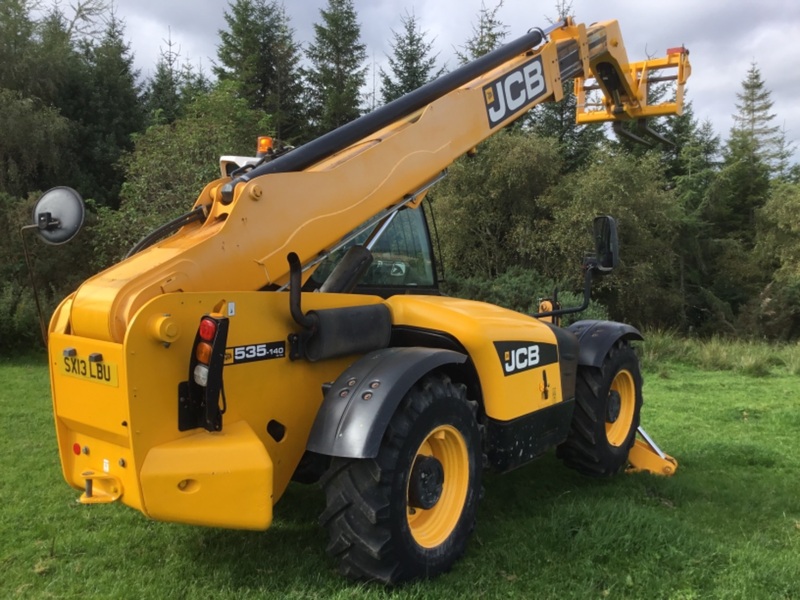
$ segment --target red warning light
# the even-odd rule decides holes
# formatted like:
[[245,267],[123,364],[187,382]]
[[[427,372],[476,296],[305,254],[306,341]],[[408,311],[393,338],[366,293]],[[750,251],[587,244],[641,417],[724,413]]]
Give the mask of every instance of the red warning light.
[[199,334],[202,339],[209,342],[213,340],[216,334],[217,330],[217,323],[213,320],[209,318],[203,318],[200,323],[199,330]]

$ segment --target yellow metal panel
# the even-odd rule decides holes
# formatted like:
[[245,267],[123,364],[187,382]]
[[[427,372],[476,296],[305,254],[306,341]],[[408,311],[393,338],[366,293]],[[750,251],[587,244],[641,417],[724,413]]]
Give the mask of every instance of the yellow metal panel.
[[[109,475],[96,481],[99,487],[119,479],[122,488],[121,501],[148,514],[155,505],[156,518],[173,518],[159,503],[164,494],[175,493],[170,460],[189,461],[187,448],[199,447],[208,455],[219,453],[228,462],[240,457],[243,467],[226,475],[226,486],[239,486],[252,496],[266,488],[254,488],[249,481],[257,470],[267,486],[270,505],[281,497],[305,449],[308,433],[323,398],[322,384],[335,379],[356,357],[349,357],[312,364],[304,360],[290,361],[286,354],[266,360],[226,366],[223,375],[227,404],[221,437],[208,442],[200,430],[178,431],[178,384],[187,380],[192,347],[201,316],[219,307],[230,320],[228,348],[275,342],[287,343],[288,335],[301,331],[289,314],[288,293],[167,293],[148,302],[133,319],[123,345],[54,332],[50,335],[51,375],[60,452],[65,479],[76,488],[84,488],[86,471]],[[62,368],[64,350],[70,348],[83,359],[96,352],[102,353],[104,361],[117,366],[118,387],[66,374]],[[310,310],[382,302],[379,298],[349,295],[303,294],[303,309]],[[250,498],[230,496],[223,510],[248,515],[242,504]],[[244,524],[235,525],[229,515],[227,526],[262,527],[267,518],[263,510],[258,518],[249,513]],[[193,522],[216,523],[220,516],[212,511],[204,517],[199,503],[191,517]],[[274,420],[286,430],[279,441],[268,434],[267,425]],[[236,428],[248,427],[248,433],[231,434]],[[244,454],[260,457],[254,463]],[[141,472],[145,460],[149,476]],[[216,490],[211,483],[203,489]],[[150,481],[157,489],[147,489]],[[163,457],[168,464],[158,464]]]
[[[264,292],[243,292],[239,293],[188,293],[163,295],[149,302],[132,321],[126,341],[127,368],[132,429],[132,442],[136,456],[143,457],[152,449],[196,433],[196,431],[178,432],[178,384],[188,379],[189,362],[195,335],[202,315],[219,308],[230,321],[227,348],[286,342],[286,354],[258,361],[225,366],[222,374],[228,412],[223,415],[223,433],[227,431],[228,424],[244,420],[252,430],[272,460],[272,491],[275,502],[280,498],[304,451],[310,429],[323,398],[322,384],[334,380],[356,357],[348,357],[311,364],[306,360],[291,361],[288,356],[288,336],[301,330],[290,316],[288,293]],[[321,294],[303,294],[303,310],[309,310],[381,302],[379,298],[349,295]],[[153,322],[167,314],[180,334],[171,345],[163,343]],[[279,441],[268,434],[267,425],[276,420],[286,431]]]
[[[127,391],[127,379],[122,345],[86,339],[51,331],[49,342],[54,413],[63,473],[68,483],[81,490],[85,484],[85,471],[111,475],[119,479],[125,490],[124,503],[140,510],[142,505],[137,480],[135,461],[130,442],[130,415]],[[65,373],[65,366],[76,360],[87,366],[89,356],[94,353],[101,353],[105,366],[112,366],[117,374],[116,385],[86,377]],[[65,351],[76,356],[65,356]]]
[[[529,316],[484,303],[445,297],[404,295],[390,298],[386,303],[391,307],[394,325],[405,325],[444,332],[456,338],[466,349],[478,372],[486,413],[491,418],[507,421],[563,401],[559,362],[509,375],[504,372],[503,359],[498,354],[494,342],[514,341],[556,345],[555,335],[548,326]],[[545,393],[544,384],[544,371],[549,385]]]
[[150,449],[143,463],[141,477],[146,513],[155,519],[211,526],[262,530],[268,528],[272,519],[272,462],[260,440],[246,422],[240,421],[226,426],[222,432],[211,433],[202,431]]

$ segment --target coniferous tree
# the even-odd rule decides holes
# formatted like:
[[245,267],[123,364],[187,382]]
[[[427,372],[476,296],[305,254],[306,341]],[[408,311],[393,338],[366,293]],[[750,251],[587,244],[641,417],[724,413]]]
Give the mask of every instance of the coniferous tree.
[[302,134],[305,119],[301,107],[302,87],[299,68],[300,45],[294,40],[294,31],[290,26],[284,5],[276,0],[237,0],[229,5],[231,11],[224,13],[229,30],[219,32],[221,41],[217,52],[219,64],[214,67],[214,72],[220,80],[236,81],[241,94],[253,109],[266,111],[271,117],[275,135],[281,139],[292,140]]
[[773,103],[770,90],[768,89],[755,62],[752,62],[742,83],[742,89],[737,94],[737,113],[733,115],[734,123],[730,134],[729,147],[732,159],[763,162],[768,168],[770,176],[784,168],[788,157],[787,147],[781,127],[773,124],[776,115],[772,111]]
[[710,325],[717,325],[714,317],[725,304],[710,291],[714,275],[711,271],[714,242],[710,239],[712,226],[707,219],[706,209],[708,190],[714,186],[719,170],[720,141],[709,121],[698,125],[690,104],[685,107],[684,115],[677,118],[670,134],[676,145],[674,150],[666,149],[665,170],[677,197],[681,211],[675,247],[678,263],[676,286],[680,293],[683,305],[680,326],[687,330],[702,331]]
[[366,58],[366,47],[360,40],[360,29],[352,0],[328,0],[327,8],[320,10],[322,22],[314,25],[315,37],[306,52],[310,65],[305,74],[307,85],[307,104],[313,134],[321,135],[355,119],[362,114],[360,96],[360,90],[365,85],[366,69],[363,65]]
[[425,33],[420,30],[419,22],[414,14],[407,13],[401,19],[403,30],[402,34],[393,31],[392,56],[388,56],[390,73],[380,69],[381,88],[384,104],[418,88],[439,76],[444,72],[443,68],[432,74],[435,67],[437,55],[430,56],[433,44],[425,39]]
[[752,247],[755,230],[755,212],[765,203],[770,187],[770,180],[774,172],[776,162],[779,158],[776,152],[780,139],[780,129],[772,124],[775,116],[771,111],[772,104],[770,91],[766,87],[754,62],[742,82],[742,90],[737,93],[737,113],[733,116],[734,124],[723,152],[723,166],[715,188],[711,190],[708,219],[716,224],[715,238],[727,238],[744,244],[748,249]]
[[576,123],[577,98],[574,92],[573,82],[570,80],[563,83],[563,99],[558,102],[546,102],[538,105],[524,117],[523,126],[536,135],[555,138],[559,143],[563,158],[563,166],[564,172],[570,172],[576,170],[585,165],[593,153],[606,138],[601,126],[596,124],[583,125]]
[[137,82],[138,71],[134,69],[131,48],[124,40],[123,24],[112,15],[100,44],[89,46],[86,50],[86,57],[89,67],[90,86],[86,91],[84,99],[85,114],[82,118],[77,151],[81,168],[83,184],[80,188],[85,195],[111,207],[118,206],[119,191],[125,176],[120,161],[123,155],[133,149],[133,134],[144,129],[145,115],[141,100],[141,85]]
[[490,52],[501,45],[507,34],[508,27],[498,19],[497,14],[503,5],[504,0],[499,0],[493,8],[488,8],[483,0],[478,16],[478,24],[473,26],[473,33],[463,46],[463,51],[457,51],[456,54],[461,64],[465,64]]
[[181,114],[182,106],[180,92],[181,85],[180,76],[179,53],[170,36],[167,41],[167,50],[162,49],[156,67],[156,73],[148,83],[145,95],[145,106],[150,124],[162,124],[174,122]]
[[35,41],[34,37],[36,25],[31,16],[30,12],[33,4],[32,0],[4,0],[0,5],[0,88],[19,91],[26,95],[31,92],[30,86],[32,77],[31,68],[31,63]]
[[213,70],[219,80],[228,80],[236,82],[241,95],[252,108],[263,108],[270,81],[270,68],[267,53],[270,36],[269,25],[267,21],[267,0],[237,0],[230,4],[224,15],[229,30],[219,30],[219,34],[221,42],[217,49],[218,64],[214,66]]
[[46,105],[36,98],[24,97],[21,92],[0,88],[0,182],[0,191],[21,199],[37,189],[45,189],[64,182],[59,180],[64,173],[66,160],[63,151],[69,140],[69,121],[61,115],[57,109]]
[[706,224],[704,261],[707,266],[705,281],[707,320],[715,331],[740,332],[742,319],[753,308],[747,309],[769,281],[769,274],[764,271],[753,251],[756,243],[757,215],[769,197],[772,185],[774,149],[779,129],[771,124],[772,120],[770,92],[766,87],[755,64],[752,64],[737,95],[737,110],[727,143],[723,149],[721,167],[706,189],[700,216]]
[[757,309],[750,312],[756,323],[751,322],[750,332],[773,339],[784,340],[796,340],[800,335],[800,218],[800,184],[782,181],[776,182],[763,208],[758,211],[758,230],[755,250],[762,268],[771,278],[757,298]]
[[295,32],[291,26],[283,5],[276,5],[272,46],[275,58],[274,75],[274,84],[269,92],[264,110],[270,115],[270,121],[277,137],[282,140],[295,143],[302,140],[306,133],[306,116],[302,101],[303,87],[300,68],[301,46],[294,38]]

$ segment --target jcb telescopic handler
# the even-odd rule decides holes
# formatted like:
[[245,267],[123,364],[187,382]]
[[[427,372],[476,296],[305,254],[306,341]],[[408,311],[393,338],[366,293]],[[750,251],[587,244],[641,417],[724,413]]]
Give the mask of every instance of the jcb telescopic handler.
[[[444,572],[461,556],[475,523],[484,467],[507,472],[554,448],[567,465],[591,476],[608,476],[630,468],[671,475],[677,464],[645,437],[638,439],[642,379],[632,343],[643,338],[632,325],[582,320],[565,329],[558,326],[558,316],[568,310],[549,305],[532,317],[492,305],[440,296],[422,201],[450,164],[539,103],[562,100],[564,80],[574,78],[579,102],[577,121],[637,121],[681,112],[683,86],[690,71],[686,49],[673,49],[662,59],[630,63],[615,20],[584,26],[569,19],[544,30],[538,29],[330,133],[286,153],[270,151],[208,183],[189,212],[145,238],[125,259],[86,281],[57,308],[50,323],[48,345],[55,419],[63,473],[85,504],[119,501],[155,519],[226,528],[268,529],[276,504],[291,480],[320,481],[328,502],[320,521],[330,535],[329,551],[347,576],[393,583]],[[59,187],[45,194],[35,208],[36,230],[51,244],[68,240],[82,223],[83,203],[75,191]],[[592,276],[612,270],[618,258],[616,224],[607,216],[593,222],[597,255],[585,264],[586,305]],[[675,101],[648,105],[649,82],[674,80]]]

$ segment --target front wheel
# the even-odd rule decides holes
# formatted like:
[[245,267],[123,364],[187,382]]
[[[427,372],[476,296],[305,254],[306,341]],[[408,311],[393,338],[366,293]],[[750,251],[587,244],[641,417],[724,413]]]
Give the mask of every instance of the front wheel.
[[429,376],[416,385],[406,396],[390,422],[377,457],[373,459],[335,459],[323,480],[327,506],[319,521],[328,529],[330,540],[328,552],[338,560],[340,571],[350,577],[393,584],[420,577],[431,577],[448,570],[463,552],[475,522],[480,493],[481,442],[475,412],[476,403],[467,401],[464,387],[455,385],[445,376]]
[[601,477],[614,475],[627,466],[629,452],[635,440],[636,431],[639,425],[642,402],[642,381],[638,358],[632,348],[620,340],[609,352],[600,368],[585,366],[579,367],[576,385],[576,405],[570,432],[566,440],[558,449],[558,456],[569,466],[587,475]]

